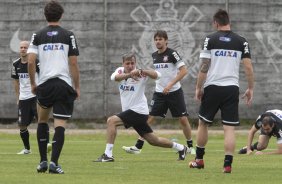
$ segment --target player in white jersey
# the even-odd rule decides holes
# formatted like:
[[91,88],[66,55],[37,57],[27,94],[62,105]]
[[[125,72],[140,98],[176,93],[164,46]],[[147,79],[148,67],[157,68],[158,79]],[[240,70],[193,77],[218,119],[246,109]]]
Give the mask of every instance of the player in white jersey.
[[[51,110],[53,110],[54,124],[55,131],[52,142],[52,149],[51,160],[49,166],[49,173],[60,174],[65,174],[58,162],[64,142],[65,136],[65,128],[67,120],[71,117],[73,112],[74,100],[80,96],[79,71],[77,60],[79,53],[74,34],[61,27],[59,21],[64,11],[63,7],[56,1],[51,1],[46,4],[44,11],[45,17],[49,25],[33,34],[28,51],[29,54],[28,67],[32,91],[37,97],[38,117],[37,138],[40,155],[40,163],[37,168],[37,172],[46,172],[48,168],[47,151],[47,141],[49,138],[49,130],[48,121]],[[39,81],[37,86],[34,79],[35,69],[35,60],[38,55],[40,63]]]
[[183,145],[173,142],[165,138],[157,137],[147,123],[149,111],[145,94],[145,88],[148,78],[156,79],[160,77],[161,74],[159,72],[152,70],[148,70],[136,69],[136,56],[132,53],[128,53],[123,56],[123,62],[122,67],[117,68],[111,76],[111,80],[119,82],[119,88],[122,108],[122,112],[116,115],[111,116],[107,120],[107,142],[106,147],[104,152],[95,162],[114,162],[113,151],[113,147],[117,132],[117,127],[124,125],[126,128],[133,127],[139,135],[143,137],[150,145],[157,146],[167,148],[172,148],[178,151],[180,160],[184,160],[187,152],[187,147]]
[[[27,67],[28,60],[27,59],[27,50],[29,45],[29,41],[21,41],[20,44],[20,58],[19,58],[13,62],[11,76],[14,80],[14,84],[17,101],[18,109],[18,123],[20,131],[20,135],[25,148],[21,151],[16,154],[30,154],[31,152],[30,147],[29,134],[28,127],[35,117],[37,120],[36,99],[36,95],[35,95],[31,92],[31,88]],[[39,70],[39,64],[37,60],[36,65],[36,71],[38,74]]]
[[[149,124],[153,124],[155,116],[159,116],[165,118],[168,110],[169,109],[173,117],[178,119],[182,128],[189,149],[188,150],[191,154],[195,154],[195,151],[193,147],[191,128],[187,117],[188,115],[185,102],[183,91],[180,82],[184,77],[187,73],[187,69],[184,62],[176,51],[172,49],[167,47],[168,39],[167,32],[162,30],[158,30],[154,35],[155,44],[158,50],[152,54],[153,62],[156,71],[160,72],[162,76],[160,79],[156,80],[156,85],[155,90],[151,104],[150,115],[148,121]],[[139,137],[139,138],[134,146],[126,147],[128,146],[123,146],[123,148],[127,153],[131,153],[136,154],[140,153],[144,143],[143,137]]]
[[[239,150],[239,154],[246,154],[251,155],[254,150],[258,150],[254,153],[257,155],[266,154],[282,154],[282,111],[277,109],[272,109],[274,110],[269,110],[262,114],[258,116],[257,120],[249,131],[248,136],[247,142],[247,146]],[[277,150],[270,152],[263,152],[261,151],[267,148],[269,141],[272,136],[277,138]],[[259,130],[260,130],[260,134],[258,138],[258,141],[252,145],[253,140],[255,133]]]
[[190,167],[199,169],[204,168],[204,162],[203,157],[205,153],[205,149],[208,139],[208,127],[213,121],[215,115],[220,108],[221,111],[221,116],[224,132],[224,149],[225,153],[223,169],[223,173],[231,173],[231,169],[235,147],[235,126],[239,125],[238,105],[239,101],[239,67],[241,60],[244,66],[246,76],[248,83],[248,88],[243,97],[246,97],[247,106],[251,104],[253,95],[254,79],[250,52],[248,43],[246,39],[231,31],[228,13],[224,10],[218,10],[213,17],[213,24],[217,31],[217,32],[207,36],[204,41],[203,48],[200,54],[201,63],[202,62],[198,76],[195,94],[195,98],[201,102],[199,113],[199,120],[197,136],[196,156],[195,160],[190,162]]

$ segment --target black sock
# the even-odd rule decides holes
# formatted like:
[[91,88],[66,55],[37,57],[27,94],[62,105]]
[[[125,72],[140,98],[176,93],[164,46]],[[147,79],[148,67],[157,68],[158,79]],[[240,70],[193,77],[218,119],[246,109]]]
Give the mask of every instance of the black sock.
[[187,140],[187,144],[189,148],[193,147],[193,140],[191,139],[189,140]]
[[196,147],[196,159],[203,159],[204,153],[205,155],[205,148],[201,148],[197,146]]
[[47,161],[47,144],[49,141],[49,127],[47,123],[38,123],[37,132],[37,138],[39,150],[40,156],[40,162],[45,161]]
[[258,142],[254,143],[251,147],[252,152],[253,151],[258,149],[257,148]]
[[52,143],[52,150],[51,161],[55,163],[57,165],[58,165],[58,161],[62,148],[64,144],[64,140],[65,136],[64,131],[65,133],[65,128],[60,126],[59,126],[55,128],[55,131]]
[[224,167],[229,166],[231,166],[233,161],[233,156],[231,155],[225,155],[224,163]]
[[20,135],[24,145],[25,149],[30,150],[29,136],[29,132],[27,128],[26,129],[20,130]]
[[144,145],[144,141],[139,139],[138,139],[135,145],[136,148],[141,149],[142,149],[143,145]]

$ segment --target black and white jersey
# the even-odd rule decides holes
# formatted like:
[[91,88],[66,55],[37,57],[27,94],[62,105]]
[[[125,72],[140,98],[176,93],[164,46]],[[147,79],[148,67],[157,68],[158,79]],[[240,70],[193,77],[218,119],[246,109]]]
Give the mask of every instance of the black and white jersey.
[[[155,91],[158,92],[163,92],[164,89],[171,80],[175,78],[178,72],[180,67],[185,65],[185,64],[179,55],[175,50],[168,48],[162,53],[158,53],[158,51],[154,52],[152,55],[153,60],[153,64],[155,68],[155,70],[161,74],[161,78],[157,80],[156,79],[156,84]],[[172,92],[178,90],[181,86],[180,82],[178,81],[170,90],[169,92]]]
[[231,31],[218,31],[206,37],[203,46],[202,50],[200,54],[200,58],[206,58],[211,59],[210,67],[207,74],[207,78],[204,87],[210,85],[225,86],[234,85],[239,86],[239,69],[240,61],[244,58],[251,58],[250,50],[249,45],[245,38]]
[[[11,74],[11,78],[18,80],[20,85],[19,88],[19,100],[25,100],[31,98],[36,96],[31,92],[31,86],[28,71],[27,67],[28,63],[22,63],[20,57],[13,62],[12,67]],[[39,63],[37,59],[36,62],[36,74],[35,78],[37,82],[39,70]]]
[[[255,125],[256,129],[260,129],[262,126],[262,120],[266,115],[270,116],[269,115],[275,120],[274,122],[275,125],[272,132],[271,131],[271,135],[278,138],[278,139],[282,138],[282,111],[277,109],[273,109],[275,110],[269,110],[262,114],[258,116],[258,117],[254,125]],[[282,139],[281,142],[282,144]]]
[[[131,110],[137,113],[142,114],[148,115],[149,113],[147,99],[145,95],[145,91],[146,83],[148,79],[148,77],[144,76],[143,77],[136,80],[129,78],[125,80],[119,81],[119,88],[121,103],[122,107],[122,111]],[[119,74],[123,74],[124,72],[124,67],[118,67],[115,71],[111,76],[111,80],[115,81],[115,76]],[[159,78],[160,77],[160,73],[157,73]]]
[[68,56],[78,56],[79,52],[74,34],[72,32],[68,31],[63,28],[59,26],[48,26],[33,34],[31,40],[30,45],[27,52],[29,53],[33,53],[37,54],[40,62],[40,66],[39,85],[52,78],[59,78],[63,80],[72,86],[72,83],[69,69]]

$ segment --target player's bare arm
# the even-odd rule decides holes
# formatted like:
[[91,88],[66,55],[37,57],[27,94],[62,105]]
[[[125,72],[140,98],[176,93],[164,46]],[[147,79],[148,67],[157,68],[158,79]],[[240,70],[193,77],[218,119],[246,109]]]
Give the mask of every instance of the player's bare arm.
[[160,73],[155,71],[156,70],[148,69],[146,70],[141,70],[141,73],[140,74],[144,76],[147,76],[153,79],[157,79],[160,78],[161,74]]
[[202,87],[205,81],[207,76],[207,72],[208,72],[210,66],[211,60],[207,58],[202,58],[201,61],[202,64],[201,65],[200,70],[198,74],[197,85],[196,83],[195,99],[200,101],[202,97],[203,93],[202,91]]
[[164,94],[168,94],[170,89],[178,82],[181,81],[188,72],[186,66],[184,65],[180,67],[179,70],[179,71],[175,78],[170,81],[164,89],[163,92]]
[[30,80],[32,93],[35,94],[36,94],[36,86],[37,88],[35,81],[36,65],[36,56],[37,58],[36,54],[32,53],[31,52],[28,56],[28,72]]
[[255,133],[259,130],[255,128],[257,127],[255,127],[254,124],[250,130],[249,129],[247,144],[247,153],[248,155],[252,153],[251,147]]
[[69,59],[69,66],[72,79],[73,80],[74,88],[77,93],[78,97],[80,97],[80,85],[79,81],[80,79],[79,68],[77,60],[77,56],[70,56]]
[[251,61],[251,59],[249,58],[244,58],[243,61],[244,68],[247,81],[248,81],[248,88],[244,94],[242,98],[246,98],[246,103],[249,107],[250,106],[253,98],[254,79],[253,67]]

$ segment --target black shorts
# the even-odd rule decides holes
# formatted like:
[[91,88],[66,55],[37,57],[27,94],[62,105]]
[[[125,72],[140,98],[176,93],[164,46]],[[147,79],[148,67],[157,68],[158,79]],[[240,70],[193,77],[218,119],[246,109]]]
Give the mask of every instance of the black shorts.
[[69,119],[72,115],[73,111],[74,101],[76,99],[77,95],[76,91],[64,81],[58,78],[54,78],[48,80],[42,84],[37,87],[37,100],[39,105],[43,108],[49,108],[53,107],[53,117],[59,119],[65,119],[63,120]]
[[177,117],[188,116],[188,115],[184,98],[184,96],[182,88],[181,88],[177,90],[166,95],[165,95],[162,93],[158,92],[154,92],[152,100],[150,104],[150,115],[153,116],[158,116],[165,117],[168,109],[170,110],[172,117]]
[[148,118],[148,115],[140,114],[135,112],[131,110],[127,110],[123,112],[122,112],[116,115],[123,121],[125,128],[133,127],[141,137],[145,134],[150,133],[154,132],[153,131],[150,126],[149,126],[147,122]]
[[34,119],[35,117],[37,120],[37,114],[36,101],[36,97],[34,97],[29,99],[23,100],[19,100],[18,109],[18,123],[19,125],[23,125],[28,126]]
[[212,124],[214,117],[220,108],[221,114],[222,124],[227,125],[234,126],[238,126],[239,124],[238,106],[239,100],[239,87],[237,86],[219,86],[211,85],[204,88],[204,93],[201,102],[201,104],[199,112],[199,118],[205,122],[211,124]]

